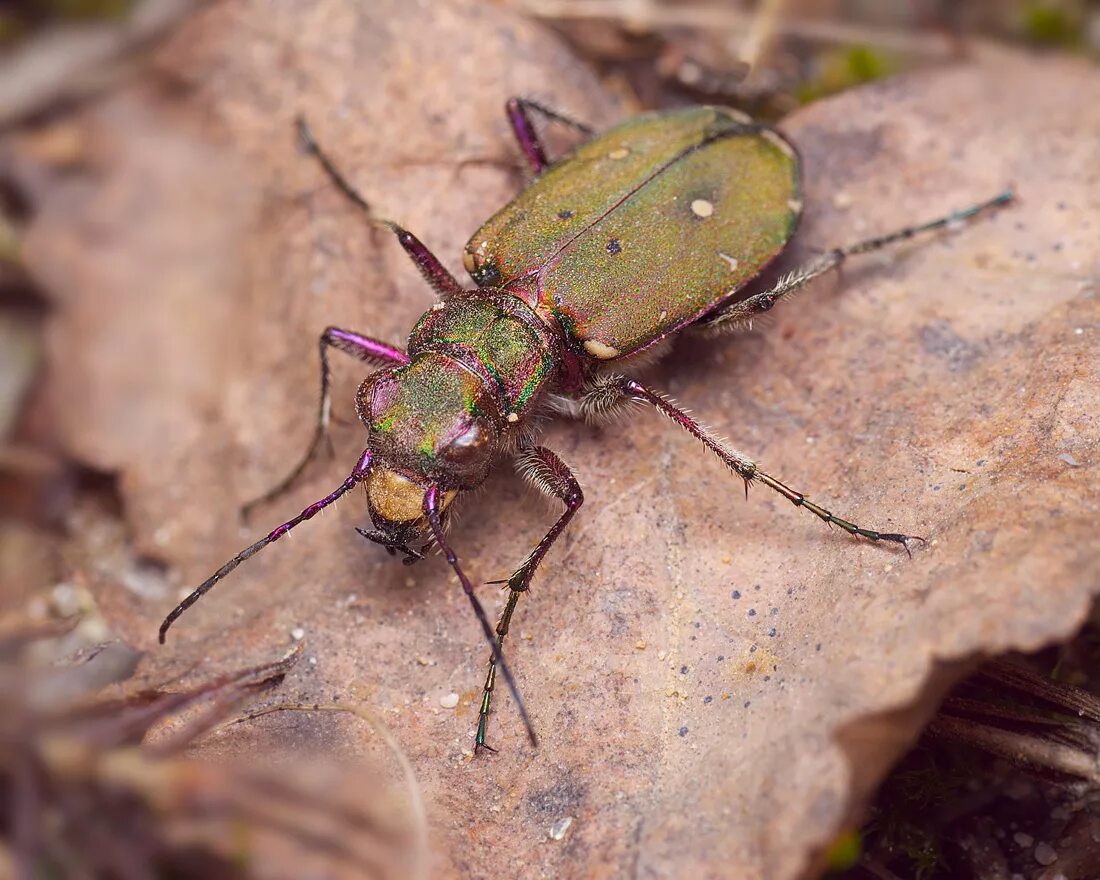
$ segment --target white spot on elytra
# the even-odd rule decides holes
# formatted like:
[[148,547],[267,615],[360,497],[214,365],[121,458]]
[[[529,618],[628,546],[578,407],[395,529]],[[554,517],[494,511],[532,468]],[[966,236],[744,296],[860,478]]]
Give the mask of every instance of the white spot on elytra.
[[668,315],[668,310],[661,310],[659,317],[659,321],[663,321],[667,319]]
[[511,411],[506,417],[507,422],[512,423],[517,422],[519,418],[517,414]]
[[740,262],[735,258],[722,252],[718,252],[719,257],[728,263],[731,272],[735,272],[738,268]]
[[608,153],[607,158],[613,160],[620,160],[627,157],[630,152],[628,148],[620,147]]
[[701,218],[710,217],[714,212],[714,204],[704,199],[696,199],[691,202],[690,209],[697,216]]
[[803,202],[798,199],[790,199],[788,202],[788,207],[794,214],[800,214],[803,209]]
[[584,342],[584,348],[589,354],[598,359],[605,360],[614,358],[619,356],[618,350],[599,341],[594,339],[589,339]]

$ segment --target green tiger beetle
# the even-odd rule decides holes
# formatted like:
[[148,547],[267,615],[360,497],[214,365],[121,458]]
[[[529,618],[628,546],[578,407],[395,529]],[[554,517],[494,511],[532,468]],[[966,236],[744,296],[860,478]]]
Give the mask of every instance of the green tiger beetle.
[[[738,295],[782,252],[793,235],[802,210],[799,156],[780,131],[731,110],[706,106],[644,114],[597,135],[587,127],[532,101],[511,98],[506,104],[507,119],[535,179],[469,239],[462,260],[477,287],[467,290],[413,233],[377,215],[320,148],[303,121],[298,122],[302,141],[335,186],[364,211],[372,224],[392,232],[439,299],[415,324],[405,350],[350,330],[328,327],[320,337],[321,389],[316,428],[306,454],[286,478],[249,507],[272,500],[289,488],[327,441],[330,407],[330,348],[380,368],[359,387],[355,407],[368,432],[367,446],[342,484],[224,564],[175,608],[159,627],[160,642],[176,619],[238,565],[364,483],[372,529],[359,532],[411,564],[437,546],[457,576],[491,647],[474,750],[486,749],[486,730],[498,668],[511,692],[532,744],[537,738],[501,649],[518,602],[544,557],[583,503],[582,486],[555,452],[536,443],[541,417],[554,412],[596,420],[630,403],[650,406],[698,439],[746,484],[761,483],[828,523],[867,539],[909,546],[924,539],[865,528],[835,515],[760,468],[750,457],[725,444],[663,394],[620,372],[637,354],[659,352],[680,331],[741,329],[798,289],[854,256],[957,223],[1013,199],[1012,191],[941,218],[827,252],[758,293]],[[494,631],[445,533],[455,498],[483,483],[495,463],[507,456],[536,488],[565,505],[559,518],[507,580],[508,597]],[[552,162],[533,123],[536,116],[577,129],[587,140]]]

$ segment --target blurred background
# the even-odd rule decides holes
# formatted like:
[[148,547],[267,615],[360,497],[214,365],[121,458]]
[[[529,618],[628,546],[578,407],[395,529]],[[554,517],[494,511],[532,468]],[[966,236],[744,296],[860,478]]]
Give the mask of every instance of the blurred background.
[[[111,627],[86,585],[90,561],[72,550],[73,533],[120,520],[117,474],[76,459],[58,439],[43,334],[63,302],[24,265],[22,245],[45,176],[79,176],[88,147],[63,124],[67,116],[141,76],[161,41],[208,3],[174,0],[6,0],[0,7],[0,612],[0,878],[416,876],[424,820],[398,748],[350,757],[363,786],[391,786],[392,804],[336,803],[333,785],[321,793],[271,767],[217,771],[185,756],[191,743],[261,707],[279,704],[269,692],[299,655],[277,656],[210,681],[200,673],[126,686],[142,655]],[[775,121],[810,102],[875,81],[1006,50],[1100,61],[1100,2],[1085,0],[766,0],[754,3],[644,0],[498,0],[491,4],[556,31],[622,107],[639,110],[702,102],[730,104]],[[832,876],[886,880],[947,877],[1100,879],[1100,630],[1096,612],[1076,639],[1031,656],[993,662],[955,691],[918,744],[882,786],[863,823],[844,830],[826,854]],[[16,174],[11,146],[17,140],[21,161]],[[268,809],[273,797],[283,802],[284,815]],[[131,587],[140,591],[143,571],[137,567]],[[1095,141],[1100,164],[1100,132],[1082,132]],[[373,726],[370,718],[337,722]]]

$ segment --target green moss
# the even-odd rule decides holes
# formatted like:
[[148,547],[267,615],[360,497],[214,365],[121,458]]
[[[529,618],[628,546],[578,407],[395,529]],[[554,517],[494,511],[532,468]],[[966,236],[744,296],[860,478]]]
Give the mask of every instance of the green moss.
[[843,871],[855,866],[863,853],[863,842],[861,834],[858,830],[851,829],[843,832],[831,843],[826,855],[826,863],[829,871]]
[[801,86],[798,95],[799,101],[806,103],[843,90],[890,76],[899,71],[901,66],[896,58],[885,52],[866,45],[856,45],[840,48],[823,54],[818,62],[819,74]]
[[1021,25],[1022,34],[1027,41],[1038,45],[1062,47],[1078,45],[1083,37],[1081,17],[1064,4],[1053,2],[1037,2],[1026,5]]
[[135,0],[51,0],[46,4],[54,16],[70,19],[104,19],[121,18],[128,14],[134,6]]

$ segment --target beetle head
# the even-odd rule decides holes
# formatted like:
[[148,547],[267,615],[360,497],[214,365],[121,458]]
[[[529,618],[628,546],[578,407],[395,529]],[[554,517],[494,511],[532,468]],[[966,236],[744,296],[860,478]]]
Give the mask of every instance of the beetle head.
[[446,507],[459,491],[475,488],[484,481],[501,447],[501,419],[498,404],[483,382],[454,359],[439,353],[425,352],[406,365],[373,374],[359,389],[357,404],[360,417],[370,432],[369,446],[375,458],[366,485],[371,518],[378,531],[367,536],[387,546],[402,549],[425,533],[424,498],[431,485],[440,486],[442,506]]

